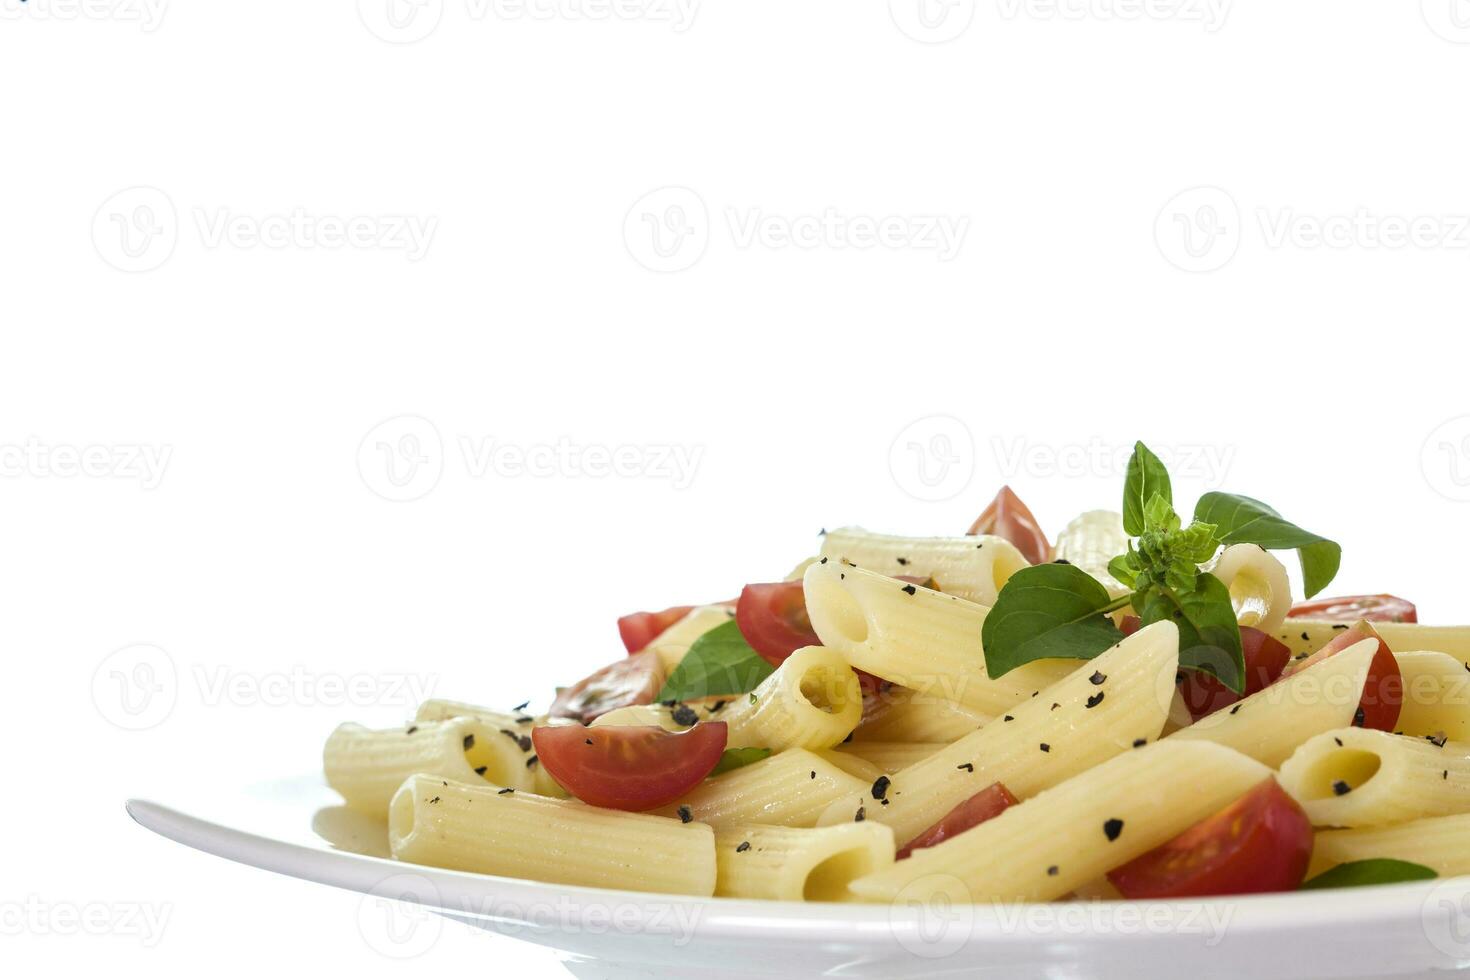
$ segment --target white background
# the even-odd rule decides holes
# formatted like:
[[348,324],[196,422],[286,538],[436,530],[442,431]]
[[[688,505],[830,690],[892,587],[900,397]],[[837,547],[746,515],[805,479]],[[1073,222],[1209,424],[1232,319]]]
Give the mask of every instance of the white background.
[[[405,972],[364,937],[356,896],[235,866],[150,836],[124,817],[122,799],[313,770],[323,736],[342,718],[391,725],[410,712],[409,682],[471,701],[536,700],[620,653],[613,620],[626,611],[732,596],[744,582],[776,578],[813,549],[818,528],[846,524],[911,533],[961,532],[1002,481],[1014,485],[1052,532],[1081,508],[1117,505],[1123,454],[1136,437],[1173,456],[1180,500],[1214,486],[1255,495],[1346,547],[1336,592],[1395,590],[1439,622],[1469,617],[1454,555],[1470,514],[1470,396],[1465,395],[1470,7],[1462,0],[1291,3],[967,0],[652,3],[513,5],[447,0],[318,4],[0,0],[0,305],[0,609],[4,609],[2,957],[8,965],[160,976]],[[557,976],[550,953],[451,926],[408,968]]]

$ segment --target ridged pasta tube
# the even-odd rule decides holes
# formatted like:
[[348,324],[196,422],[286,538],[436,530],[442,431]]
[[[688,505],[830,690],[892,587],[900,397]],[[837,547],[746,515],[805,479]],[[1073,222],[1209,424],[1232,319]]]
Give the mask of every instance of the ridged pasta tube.
[[896,850],[892,830],[880,824],[873,823],[816,829],[806,829],[752,825],[731,827],[717,833],[715,847],[718,874],[716,896],[786,901],[851,901],[848,885],[853,880],[893,865]]
[[1300,803],[1315,826],[1347,827],[1378,826],[1421,818],[1470,812],[1470,744],[1409,737],[1368,729],[1348,727],[1319,735],[1303,744],[1281,768],[1280,780],[1284,789]]
[[933,579],[941,591],[987,606],[993,605],[1000,589],[1015,572],[1029,564],[1019,550],[1006,539],[991,535],[921,538],[876,534],[857,528],[848,527],[828,532],[823,539],[820,557],[839,563],[845,562],[887,576],[907,576]]

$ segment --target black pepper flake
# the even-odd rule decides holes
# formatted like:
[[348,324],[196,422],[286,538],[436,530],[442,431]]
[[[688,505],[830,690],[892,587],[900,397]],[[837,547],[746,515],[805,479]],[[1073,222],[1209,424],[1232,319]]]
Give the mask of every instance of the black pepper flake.
[[707,708],[707,713],[711,715],[718,713],[728,704],[728,701],[723,699],[715,702],[715,704]]
[[1014,720],[1013,716],[1008,714],[1003,717],[1003,722],[1009,722]]
[[529,701],[527,700],[515,706],[511,710],[514,712],[520,712],[529,706]]
[[1443,748],[1447,741],[1447,735],[1441,732],[1433,736],[1426,736],[1426,740],[1440,748]]
[[1229,714],[1233,715],[1237,713],[1240,708],[1240,704],[1238,703],[1231,707]]
[[865,821],[866,817],[865,807],[861,806],[857,810],[854,818],[854,822],[861,822]]
[[1071,565],[1072,563],[1066,559],[1062,558],[1060,559],[1056,559],[1052,562],[1055,564],[1064,565]]
[[475,743],[475,737],[472,733],[464,736],[463,741],[463,749],[466,751],[472,749]]
[[519,724],[528,724],[533,723],[535,719],[529,716],[518,716],[513,718],[513,721]]
[[968,762],[956,766],[957,770],[964,770],[973,773],[974,769],[973,763]]
[[1054,702],[1051,706],[1051,710],[1057,710],[1060,706],[1060,704]]
[[530,769],[535,767],[539,761],[538,756],[532,755],[527,759],[525,764],[526,768]]
[[1365,715],[1363,707],[1360,704],[1355,713],[1352,723],[1353,727],[1364,727]]
[[1448,771],[1447,769],[1442,772],[1442,780],[1447,780],[1448,776]]
[[1348,794],[1352,788],[1348,783],[1342,780],[1337,780],[1332,784],[1332,788],[1335,795],[1340,796]]
[[1059,868],[1056,864],[1048,867],[1047,872],[1048,876],[1056,877],[1059,873]]
[[1334,737],[1334,741],[1338,747],[1343,747],[1344,744],[1340,737]]
[[817,776],[815,769],[810,772],[810,779],[815,780]]
[[902,591],[911,596],[916,595],[916,586],[912,584],[908,584],[902,587]]
[[748,841],[742,841],[735,849],[736,853],[742,853],[749,850],[751,846]]
[[1124,821],[1117,818],[1111,818],[1104,822],[1103,829],[1105,834],[1109,842],[1116,841],[1122,832],[1124,825]]
[[1086,708],[1090,709],[1101,703],[1105,697],[1105,692],[1101,691],[1088,698],[1085,703]]
[[685,805],[680,805],[677,810],[678,816],[682,823],[690,823],[693,819],[692,812],[689,806]]
[[508,788],[503,788],[499,790],[497,795],[506,795],[511,794],[515,792],[514,788]]
[[1101,686],[1107,679],[1106,675],[1096,670],[1090,677],[1089,680],[1094,686]]
[[588,738],[584,740],[586,745],[591,746],[595,744],[591,738]]
[[1347,624],[1333,624],[1331,628],[1335,631],[1345,630],[1349,628]]
[[488,769],[488,766],[479,766],[474,769],[474,771],[477,775],[484,776]]
[[1304,641],[1310,641],[1310,637],[1308,631],[1303,631],[1301,634],[1301,639]]
[[1147,738],[1139,738],[1134,740],[1132,744],[1133,748],[1139,748],[1144,747],[1147,743]]
[[419,730],[417,725],[413,725],[408,728],[406,732],[407,735],[411,735],[415,733]]
[[871,790],[871,794],[875,799],[887,803],[885,799],[888,789],[891,784],[890,778],[886,775],[881,775],[873,784]]
[[828,558],[823,556],[820,560],[819,564],[826,564],[828,560]]
[[819,536],[826,536],[828,532],[824,526],[819,532]]
[[896,560],[898,564],[902,566],[907,566],[910,560],[905,557],[897,557]]
[[684,704],[681,704],[674,709],[671,715],[672,720],[677,724],[687,727],[695,725],[698,721],[698,717],[695,711]]
[[436,795],[426,802],[431,805],[441,803],[441,797]]
[[1040,750],[1049,754],[1051,746],[1047,743],[1040,743]]

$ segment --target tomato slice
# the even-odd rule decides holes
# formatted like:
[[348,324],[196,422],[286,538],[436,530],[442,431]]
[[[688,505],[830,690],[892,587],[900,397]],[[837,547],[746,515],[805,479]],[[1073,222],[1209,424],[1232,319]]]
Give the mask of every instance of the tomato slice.
[[1404,685],[1401,671],[1391,649],[1367,620],[1361,620],[1352,626],[1341,630],[1328,644],[1308,658],[1290,663],[1282,676],[1289,677],[1321,661],[1366,639],[1372,638],[1378,640],[1378,647],[1371,662],[1362,697],[1354,722],[1355,726],[1391,732],[1397,724],[1403,700]]
[[1180,689],[1185,705],[1196,720],[1230,705],[1271,685],[1280,677],[1291,657],[1290,648],[1264,632],[1250,627],[1240,627],[1245,667],[1245,692],[1238,695],[1212,674],[1196,670],[1185,671]]
[[625,706],[651,704],[665,681],[663,667],[656,652],[647,651],[629,656],[601,669],[569,688],[560,689],[548,712],[550,717],[572,719],[585,724],[610,711]]
[[1008,486],[1003,486],[995,497],[976,520],[967,533],[971,535],[992,534],[1006,539],[1018,548],[1026,559],[1033,565],[1050,561],[1051,545],[1030,510]]
[[736,622],[741,633],[753,649],[765,660],[777,667],[796,650],[808,646],[821,645],[813,628],[805,606],[803,585],[801,581],[746,585],[736,605]]
[[1239,800],[1149,852],[1107,873],[1111,882],[1126,899],[1157,899],[1282,892],[1296,889],[1305,877],[1313,846],[1313,828],[1303,809],[1270,777]]
[[959,804],[932,826],[925,830],[897,852],[896,859],[901,860],[908,857],[916,850],[934,846],[996,816],[1018,801],[1002,783],[996,782]]
[[1300,603],[1290,607],[1289,616],[1294,618],[1340,622],[1354,622],[1360,620],[1376,622],[1418,623],[1417,610],[1413,603],[1389,594],[1377,594],[1329,598]]
[[629,654],[635,654],[641,651],[659,635],[686,616],[695,606],[676,606],[657,612],[640,612],[627,615],[618,619],[618,627],[621,638]]
[[644,811],[667,805],[690,791],[713,771],[725,749],[729,733],[725,722],[702,722],[683,732],[673,733],[654,726],[612,726],[589,728],[579,724],[535,727],[531,736],[539,762],[561,787],[586,804],[628,811]]

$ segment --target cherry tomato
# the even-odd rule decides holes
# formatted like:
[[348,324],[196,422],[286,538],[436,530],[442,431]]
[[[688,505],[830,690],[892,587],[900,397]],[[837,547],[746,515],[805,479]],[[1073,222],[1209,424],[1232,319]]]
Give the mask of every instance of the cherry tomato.
[[1370,665],[1362,697],[1354,722],[1356,726],[1391,732],[1397,723],[1402,705],[1404,690],[1402,674],[1392,651],[1367,620],[1361,620],[1352,626],[1342,630],[1324,647],[1308,658],[1290,663],[1281,677],[1289,677],[1321,661],[1366,639],[1372,638],[1378,640],[1378,646]]
[[915,850],[931,847],[974,827],[994,817],[1018,801],[1002,783],[996,782],[959,804],[932,826],[925,830],[897,852],[896,859],[901,860],[910,856]]
[[656,652],[648,651],[634,654],[605,667],[569,688],[560,689],[549,711],[550,717],[571,719],[588,724],[601,715],[617,708],[633,705],[651,704],[665,681],[663,667]]
[[641,651],[659,635],[687,615],[695,607],[689,606],[677,606],[658,612],[639,612],[620,617],[617,623],[621,638],[629,654],[635,654]]
[[1051,553],[1051,545],[1031,512],[1015,493],[1007,486],[1003,486],[996,496],[976,520],[967,533],[971,535],[992,534],[1006,539],[1018,548],[1026,559],[1033,565],[1049,562]]
[[1291,607],[1288,615],[1293,618],[1339,622],[1354,622],[1360,620],[1376,622],[1418,623],[1415,604],[1390,594],[1379,594],[1331,598],[1299,603]]
[[1262,631],[1249,627],[1240,627],[1245,667],[1245,692],[1238,695],[1213,675],[1197,670],[1184,671],[1180,689],[1185,705],[1196,720],[1230,705],[1269,686],[1276,681],[1288,664],[1291,654],[1288,647]]
[[578,799],[592,805],[628,811],[645,811],[669,804],[693,789],[714,769],[726,747],[728,732],[725,722],[702,722],[684,732],[674,733],[652,726],[612,726],[589,728],[579,724],[535,727],[531,736],[540,763],[557,783]]
[[1126,899],[1156,899],[1250,894],[1296,890],[1306,874],[1313,845],[1313,828],[1303,809],[1279,787],[1274,778],[1269,778],[1232,805],[1198,823],[1170,841],[1108,873],[1110,881]]
[[805,606],[802,581],[788,582],[746,585],[736,605],[736,622],[741,633],[753,649],[766,661],[777,667],[797,649],[821,644],[813,628]]

